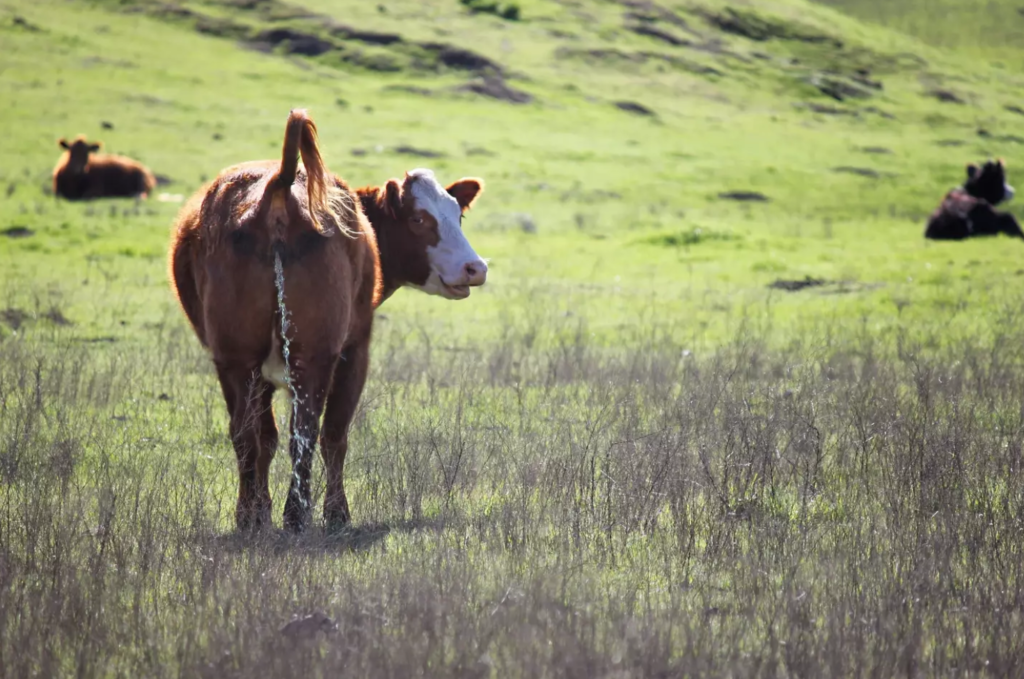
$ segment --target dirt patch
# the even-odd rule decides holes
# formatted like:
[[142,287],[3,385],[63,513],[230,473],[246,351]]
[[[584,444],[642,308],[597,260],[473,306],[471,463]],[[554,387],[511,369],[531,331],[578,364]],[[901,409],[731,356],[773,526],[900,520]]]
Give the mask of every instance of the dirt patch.
[[397,154],[422,158],[441,158],[446,157],[444,153],[427,149],[422,149],[406,145],[401,145],[393,148],[393,153]]
[[895,120],[896,116],[888,112],[873,106],[869,106],[862,109],[863,112],[868,113],[873,113],[885,119],[891,120]]
[[636,102],[628,101],[619,101],[614,102],[614,106],[623,111],[638,115],[650,117],[656,117],[656,113],[649,108]]
[[800,102],[794,105],[798,108],[803,108],[813,112],[825,115],[859,117],[859,112],[855,110],[810,102]]
[[966,142],[961,140],[947,139],[942,140],[938,140],[934,143],[938,146],[943,147],[958,147],[966,145]]
[[872,93],[868,90],[858,85],[836,77],[819,74],[810,77],[808,82],[816,88],[823,94],[841,102],[850,99],[865,99],[871,97]]
[[654,22],[661,21],[692,33],[696,35],[685,20],[673,11],[650,0],[622,0],[620,4],[633,10],[626,13],[624,18],[642,22]]
[[12,17],[11,22],[12,27],[18,30],[35,33],[42,32],[42,29],[38,26],[30,22],[23,17],[16,15]]
[[719,193],[717,197],[722,200],[729,200],[741,202],[770,202],[770,200],[765,194],[754,191],[746,191],[741,190],[737,191],[730,191]]
[[[722,57],[727,57],[746,63],[750,63],[750,57],[728,50],[722,40],[717,37],[710,37],[692,29],[687,22],[670,10],[650,2],[631,2],[626,5],[634,8],[638,11],[627,12],[623,15],[626,20],[625,29],[639,35],[650,38],[674,47],[683,47]],[[670,25],[673,29],[681,29],[693,39],[681,37],[673,30],[668,30],[662,24]]]
[[792,292],[799,291],[807,288],[818,287],[828,284],[826,280],[808,276],[803,279],[790,280],[788,279],[777,279],[767,286],[769,289],[777,289]]
[[263,48],[275,48],[280,47],[288,54],[296,54],[304,56],[319,56],[336,48],[334,44],[316,35],[288,28],[277,28],[263,31],[257,34],[250,42],[255,46]]
[[220,0],[220,3],[237,9],[248,10],[265,9],[273,4],[273,0]]
[[443,43],[419,43],[420,47],[434,54],[440,64],[452,69],[469,71],[477,73],[490,73],[499,75],[503,73],[503,69],[495,62],[484,56],[470,50],[457,47]]
[[866,147],[860,147],[858,150],[863,153],[869,154],[888,155],[893,155],[893,150],[884,147],[872,146],[868,146]]
[[627,26],[627,29],[639,35],[652,38],[676,47],[693,46],[692,42],[675,36],[668,32],[651,25],[645,24]]
[[369,31],[356,29],[345,25],[338,24],[333,26],[330,32],[334,36],[346,40],[351,40],[373,45],[387,46],[403,42],[403,38],[398,34]]
[[30,316],[21,309],[9,307],[0,311],[0,320],[2,320],[13,330],[17,331]]
[[124,11],[143,13],[161,18],[186,22],[202,33],[240,40],[249,47],[265,52],[280,50],[289,55],[316,57],[330,53],[337,54],[334,63],[380,72],[394,72],[409,69],[428,72],[444,67],[485,76],[506,76],[498,63],[476,52],[446,43],[409,41],[398,33],[359,29],[336,21],[329,16],[315,13],[277,0],[210,0],[210,3],[232,8],[234,17],[242,16],[256,20],[256,27],[209,15],[172,3],[137,3]]
[[154,174],[157,186],[165,186],[174,183],[173,179],[165,175],[159,174]]
[[851,174],[862,177],[874,179],[878,179],[884,177],[893,177],[898,176],[894,173],[882,172],[869,168],[850,166],[839,166],[831,168],[832,172],[847,174]]
[[843,47],[843,43],[834,37],[795,22],[789,22],[776,18],[768,18],[752,11],[726,8],[721,12],[702,11],[698,12],[709,24],[724,32],[760,42],[768,41],[773,39],[826,44],[839,48]]
[[1003,108],[1010,112],[1014,113],[1018,115],[1024,116],[1024,108],[1014,105],[1007,105]]
[[868,88],[880,91],[884,89],[884,85],[881,81],[875,80],[870,77],[869,72],[864,69],[860,69],[850,77],[851,80],[859,84]]
[[69,326],[73,325],[72,321],[66,318],[60,310],[55,307],[51,307],[48,311],[43,314],[42,318],[51,322],[59,326]]
[[459,0],[460,4],[466,7],[471,13],[478,14],[490,14],[502,19],[509,21],[518,21],[521,17],[521,11],[519,5],[513,2],[507,3],[500,3],[494,0]]
[[950,90],[942,89],[934,89],[926,92],[925,95],[944,103],[951,103],[960,105],[967,104],[966,100],[956,93]]
[[35,234],[35,231],[25,226],[19,225],[13,225],[0,230],[0,234],[8,238],[22,238],[29,237]]
[[533,101],[533,97],[529,93],[510,87],[501,77],[487,77],[468,83],[457,88],[458,91],[465,91],[514,104],[525,104]]

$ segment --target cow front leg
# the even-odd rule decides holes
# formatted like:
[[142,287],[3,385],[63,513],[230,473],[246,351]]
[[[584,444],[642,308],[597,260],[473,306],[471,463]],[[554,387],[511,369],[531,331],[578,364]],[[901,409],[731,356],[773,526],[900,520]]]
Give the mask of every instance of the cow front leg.
[[289,491],[284,510],[284,526],[295,533],[303,532],[309,524],[312,513],[312,503],[310,483],[314,448],[319,436],[319,422],[324,406],[327,391],[336,360],[335,356],[319,360],[306,360],[297,356],[290,368],[291,390],[291,436],[289,448],[293,471]]
[[366,381],[369,364],[369,337],[345,349],[335,369],[331,390],[326,403],[321,440],[321,452],[325,463],[326,483],[326,494],[324,506],[324,520],[328,531],[338,530],[348,524],[351,518],[344,486],[343,472],[347,453],[348,431]]
[[1008,213],[999,214],[999,230],[1012,237],[1024,239],[1024,232],[1014,215]]

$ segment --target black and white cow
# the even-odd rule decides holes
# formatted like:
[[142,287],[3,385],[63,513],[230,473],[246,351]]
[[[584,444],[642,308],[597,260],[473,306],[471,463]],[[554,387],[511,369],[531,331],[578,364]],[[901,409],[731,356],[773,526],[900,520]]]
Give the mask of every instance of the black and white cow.
[[1014,189],[1007,183],[1005,166],[1002,160],[984,162],[981,168],[973,164],[967,165],[967,179],[963,186],[951,190],[929,220],[925,233],[925,238],[941,240],[960,240],[975,236],[993,235],[1001,233],[1024,239],[1024,233],[1015,217],[1009,213],[997,211],[994,206],[1013,198]]

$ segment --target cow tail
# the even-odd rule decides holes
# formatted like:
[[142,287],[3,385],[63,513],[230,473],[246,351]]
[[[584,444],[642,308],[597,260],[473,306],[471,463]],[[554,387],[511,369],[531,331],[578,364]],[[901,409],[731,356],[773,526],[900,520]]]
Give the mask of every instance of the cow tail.
[[328,230],[323,224],[324,218],[330,218],[336,225],[341,223],[335,205],[333,178],[326,167],[319,149],[317,130],[315,124],[305,109],[294,109],[290,113],[286,127],[281,167],[278,175],[277,186],[282,189],[289,189],[294,182],[298,171],[298,160],[300,156],[305,169],[309,215],[317,231],[323,234]]

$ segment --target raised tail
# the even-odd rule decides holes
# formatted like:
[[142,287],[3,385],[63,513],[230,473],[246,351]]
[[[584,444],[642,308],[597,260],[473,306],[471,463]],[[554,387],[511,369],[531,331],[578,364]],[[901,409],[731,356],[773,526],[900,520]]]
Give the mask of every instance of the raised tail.
[[325,165],[319,149],[316,125],[304,109],[293,109],[290,113],[286,127],[281,167],[277,179],[277,188],[284,189],[290,188],[294,182],[298,169],[298,162],[300,155],[306,174],[308,208],[311,220],[318,232],[325,233],[327,229],[322,224],[323,217],[329,217],[341,227],[340,220],[331,197],[331,191],[333,180]]

